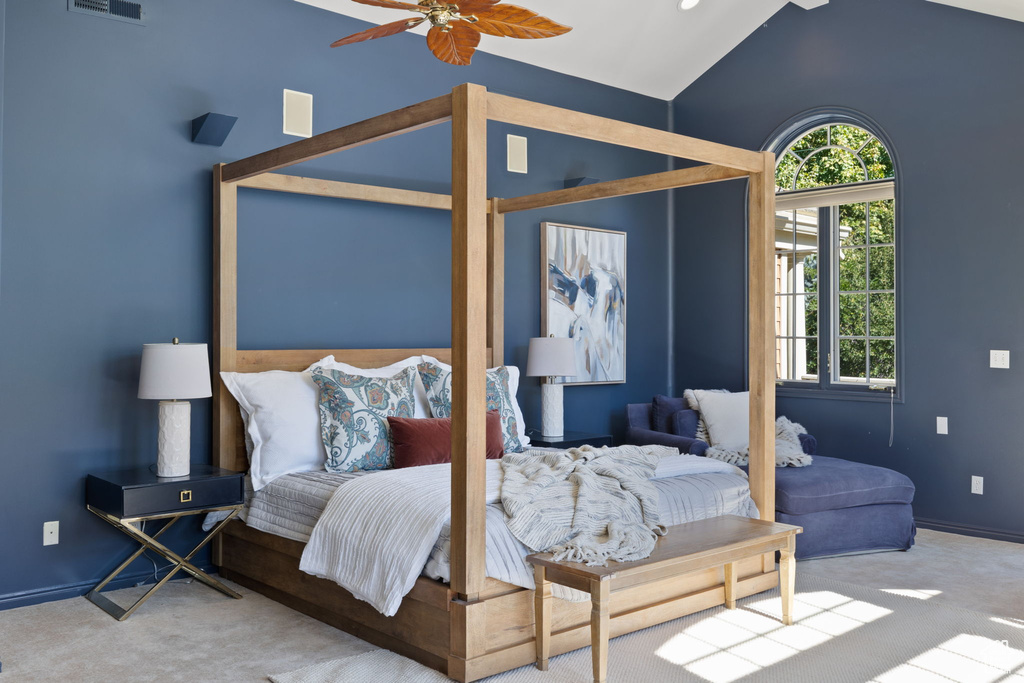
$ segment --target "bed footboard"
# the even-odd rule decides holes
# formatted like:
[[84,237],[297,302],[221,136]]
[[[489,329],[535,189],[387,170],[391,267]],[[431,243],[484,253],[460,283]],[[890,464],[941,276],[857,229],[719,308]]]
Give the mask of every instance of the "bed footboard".
[[[303,544],[249,528],[236,520],[224,531],[221,575],[281,603],[378,646],[389,649],[466,683],[535,662],[534,591],[489,579],[479,600],[471,602],[458,601],[447,585],[421,576],[395,616],[386,617],[333,582],[308,575],[298,569]],[[725,603],[722,569],[708,569],[617,593],[612,604],[611,637],[638,630]],[[590,645],[590,602],[576,603],[558,600],[553,604],[552,656]],[[773,588],[779,579],[775,570],[764,574],[760,557],[739,562],[738,596],[743,597]]]

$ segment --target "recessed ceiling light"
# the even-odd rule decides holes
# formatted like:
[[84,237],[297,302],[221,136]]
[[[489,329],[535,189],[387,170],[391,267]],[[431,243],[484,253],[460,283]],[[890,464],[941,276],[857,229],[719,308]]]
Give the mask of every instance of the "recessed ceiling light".
[[694,8],[698,4],[700,0],[680,0],[679,5],[679,10],[688,10]]

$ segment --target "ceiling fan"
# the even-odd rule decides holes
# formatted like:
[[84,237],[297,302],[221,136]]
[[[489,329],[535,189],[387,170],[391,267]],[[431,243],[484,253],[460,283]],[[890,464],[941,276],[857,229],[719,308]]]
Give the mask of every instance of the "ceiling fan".
[[332,43],[331,48],[398,34],[428,21],[432,24],[427,36],[428,47],[438,59],[453,65],[469,65],[482,34],[521,39],[549,38],[569,32],[571,28],[516,5],[500,4],[500,0],[461,0],[458,4],[435,0],[420,0],[418,4],[393,0],[352,0],[362,4],[418,12],[421,16],[381,25],[346,37]]

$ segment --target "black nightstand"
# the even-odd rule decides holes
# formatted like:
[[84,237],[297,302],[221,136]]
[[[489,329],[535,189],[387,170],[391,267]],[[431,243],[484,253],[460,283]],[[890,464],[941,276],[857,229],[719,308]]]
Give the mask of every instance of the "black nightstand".
[[[192,465],[190,475],[181,477],[160,478],[149,468],[124,470],[98,475],[89,475],[86,482],[86,508],[140,543],[141,547],[87,594],[86,598],[119,621],[125,620],[180,569],[212,587],[234,598],[242,596],[191,564],[191,559],[242,510],[244,499],[243,474],[205,465]],[[174,564],[170,571],[129,608],[122,608],[99,592],[147,549],[154,550]],[[156,540],[180,518],[215,511],[228,511],[228,516],[218,524],[183,558]],[[142,532],[140,523],[160,519],[167,521],[152,537]]]
[[562,437],[544,437],[539,430],[528,430],[527,434],[532,446],[565,449],[588,445],[599,447],[612,445],[612,436],[605,434],[594,434],[581,432],[565,431]]

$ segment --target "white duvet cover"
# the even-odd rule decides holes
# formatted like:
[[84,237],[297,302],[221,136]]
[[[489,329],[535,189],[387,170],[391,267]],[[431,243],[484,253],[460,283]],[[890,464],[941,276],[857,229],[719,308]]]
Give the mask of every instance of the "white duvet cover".
[[[300,568],[307,573],[334,581],[387,616],[394,615],[426,566],[428,575],[447,573],[448,567],[432,567],[427,563],[436,544],[446,542],[443,534],[450,520],[451,472],[448,464],[376,472],[355,478],[340,487],[332,496],[312,533],[301,558]],[[501,468],[498,460],[487,461],[487,487],[486,491],[488,548],[487,576],[525,587],[533,587],[531,573],[522,558],[528,553],[510,534],[504,524],[500,506],[492,505],[500,501]],[[663,457],[656,471],[655,480],[696,475],[742,475],[742,471],[726,463],[688,455]],[[695,516],[692,505],[685,500],[668,500],[670,513],[663,523],[676,524],[716,514],[757,514],[748,496],[723,510],[721,500],[714,503],[719,509],[708,515],[707,503],[700,504],[701,514]]]

